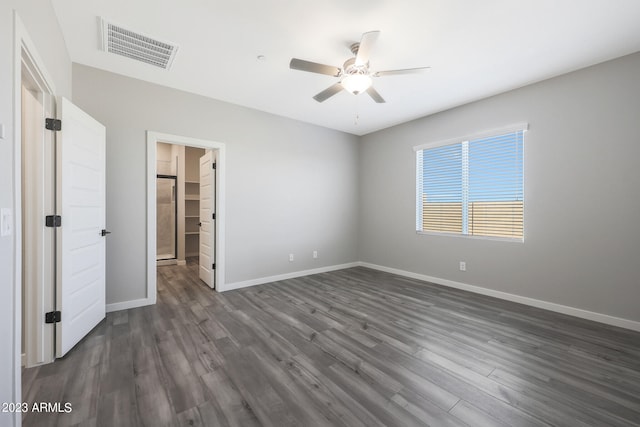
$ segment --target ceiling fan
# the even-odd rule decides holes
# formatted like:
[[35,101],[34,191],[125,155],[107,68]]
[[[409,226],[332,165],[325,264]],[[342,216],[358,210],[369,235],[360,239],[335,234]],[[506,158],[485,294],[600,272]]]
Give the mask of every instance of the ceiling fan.
[[360,41],[351,45],[350,49],[354,57],[346,60],[341,68],[294,58],[290,61],[290,69],[303,71],[339,77],[341,80],[312,97],[319,103],[344,90],[356,95],[366,91],[376,103],[385,103],[384,99],[373,87],[373,77],[379,77],[391,75],[409,74],[422,72],[431,68],[424,67],[372,72],[369,68],[369,57],[373,46],[381,31],[371,31],[363,34]]

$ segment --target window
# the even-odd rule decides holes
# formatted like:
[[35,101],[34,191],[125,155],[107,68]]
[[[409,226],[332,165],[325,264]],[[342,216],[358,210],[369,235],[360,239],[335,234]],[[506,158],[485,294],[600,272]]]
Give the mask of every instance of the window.
[[528,125],[520,125],[478,136],[415,147],[417,171],[416,218],[416,228],[418,232],[429,232],[516,239],[523,240],[524,183],[523,162],[524,134]]

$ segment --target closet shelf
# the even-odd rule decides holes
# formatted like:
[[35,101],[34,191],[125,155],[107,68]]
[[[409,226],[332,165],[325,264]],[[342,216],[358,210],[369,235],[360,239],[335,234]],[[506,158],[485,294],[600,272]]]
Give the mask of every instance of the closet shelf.
[[184,240],[184,252],[185,256],[199,256],[199,251],[200,233],[198,225],[200,218],[200,210],[201,206],[200,199],[200,188],[199,175],[200,171],[199,160],[201,156],[205,154],[205,150],[198,148],[190,147],[186,147],[185,152],[183,169],[184,171],[184,212],[184,230],[182,236]]

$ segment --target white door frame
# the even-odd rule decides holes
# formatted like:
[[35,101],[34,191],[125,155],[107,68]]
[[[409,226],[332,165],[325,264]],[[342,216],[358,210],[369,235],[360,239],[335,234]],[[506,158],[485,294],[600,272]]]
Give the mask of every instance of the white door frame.
[[[23,59],[28,64],[31,73],[43,94],[54,96],[56,92],[49,74],[46,70],[35,46],[17,12],[14,11],[13,19],[14,29],[13,84],[14,101],[13,140],[14,161],[13,165],[14,199],[14,230],[13,234],[14,250],[14,264],[13,268],[14,285],[13,289],[14,303],[14,335],[11,343],[13,360],[14,372],[12,380],[12,398],[14,402],[21,401],[21,347],[22,319],[22,190],[22,149],[22,113],[21,89],[22,85],[22,67]],[[13,417],[13,425],[21,425],[21,413],[15,413]]]
[[215,202],[217,210],[214,235],[216,251],[215,260],[216,265],[215,274],[216,291],[224,290],[225,270],[225,209],[225,147],[224,143],[162,133],[147,130],[147,283],[146,304],[155,304],[157,296],[156,259],[156,200],[157,146],[158,142],[209,149],[218,151],[218,162],[216,168]]
[[[52,362],[54,358],[54,326],[45,324],[45,313],[53,311],[55,306],[55,253],[56,229],[44,227],[44,216],[55,212],[55,145],[56,141],[54,133],[45,129],[44,124],[45,117],[55,117],[56,109],[55,99],[43,91],[42,85],[38,83],[29,60],[23,56],[22,79],[22,119],[21,123],[22,155],[21,216],[21,230],[16,230],[16,236],[20,232],[22,251],[22,308],[23,366],[29,367]],[[36,97],[31,101],[25,99],[24,95]]]

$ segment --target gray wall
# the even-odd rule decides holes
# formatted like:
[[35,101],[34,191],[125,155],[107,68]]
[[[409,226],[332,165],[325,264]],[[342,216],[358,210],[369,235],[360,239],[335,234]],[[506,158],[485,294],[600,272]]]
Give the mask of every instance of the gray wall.
[[[145,274],[145,129],[220,141],[228,143],[227,278],[229,282],[360,260],[549,301],[639,321],[637,260],[640,253],[639,199],[640,174],[635,164],[640,155],[637,120],[640,115],[640,54],[636,54],[363,137],[358,152],[356,137],[79,66],[74,67],[74,101],[108,126],[108,226],[114,231],[108,246],[108,303],[144,298]],[[414,229],[414,161],[412,145],[452,137],[526,120],[532,125],[526,141],[526,236],[524,244],[415,235]],[[13,186],[14,131],[13,80],[13,9],[17,9],[60,95],[71,97],[71,64],[49,0],[3,0],[0,4],[0,92],[0,121],[5,127],[5,138],[0,141],[0,206],[15,210]],[[17,317],[14,305],[14,236],[0,237],[0,337],[12,337]],[[14,351],[1,351],[0,356],[0,402],[19,401],[13,394]],[[11,414],[0,413],[0,425],[10,425]],[[459,260],[467,261],[467,273],[456,271]],[[310,255],[312,249],[320,250],[320,260],[312,261]],[[292,251],[299,257],[291,265],[285,256]]]
[[[107,304],[144,298],[146,285],[146,148],[145,131],[149,130],[227,143],[226,181],[226,282],[230,283],[296,271],[357,261],[357,233],[358,137],[125,77],[74,64],[73,69],[74,102],[107,127],[107,227],[112,231],[107,244]],[[287,261],[289,252],[297,255],[294,262]],[[319,250],[319,259],[312,259],[312,250]]]
[[[13,126],[14,114],[21,114],[14,110],[13,64],[14,38],[13,9],[17,10],[51,77],[59,95],[71,97],[71,65],[61,33],[58,27],[50,1],[42,0],[1,0],[0,5],[0,69],[0,122],[5,128],[5,138],[0,140],[0,208],[10,208],[15,214],[13,177],[14,173],[14,130]],[[0,402],[20,401],[20,396],[13,396],[14,364],[13,343],[7,342],[13,337],[17,318],[16,308],[14,304],[15,293],[14,282],[14,259],[15,229],[13,236],[0,237],[0,314],[0,336],[3,340],[3,349],[0,353]],[[8,413],[0,413],[0,425],[10,425],[13,415]]]
[[[639,291],[640,219],[640,141],[638,123],[640,115],[640,54],[634,54],[365,136],[360,142],[360,205],[359,256],[362,261],[487,288],[637,321],[640,317]],[[415,145],[447,139],[524,121],[531,125],[525,139],[525,243],[519,243],[415,234]],[[467,262],[467,272],[457,271],[460,260]]]

